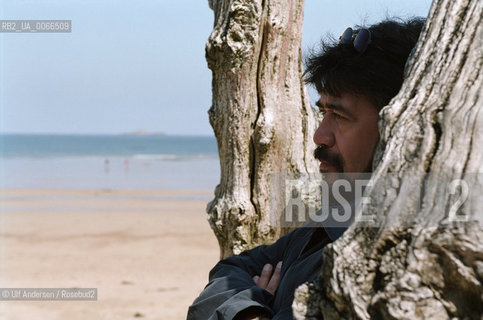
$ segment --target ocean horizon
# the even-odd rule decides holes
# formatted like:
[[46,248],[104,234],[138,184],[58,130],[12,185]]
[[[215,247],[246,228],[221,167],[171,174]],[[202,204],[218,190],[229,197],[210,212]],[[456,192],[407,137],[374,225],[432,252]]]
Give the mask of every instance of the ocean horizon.
[[159,156],[171,159],[178,157],[182,159],[195,157],[218,157],[218,153],[215,138],[208,136],[190,136],[154,134],[57,134],[0,134],[0,157],[8,158],[17,157],[48,157],[85,156],[112,157],[116,156],[127,157]]
[[178,136],[151,134],[134,135],[128,134],[108,135],[88,134],[0,134],[0,188],[86,189],[214,189],[219,181],[220,173],[216,138],[207,136]]

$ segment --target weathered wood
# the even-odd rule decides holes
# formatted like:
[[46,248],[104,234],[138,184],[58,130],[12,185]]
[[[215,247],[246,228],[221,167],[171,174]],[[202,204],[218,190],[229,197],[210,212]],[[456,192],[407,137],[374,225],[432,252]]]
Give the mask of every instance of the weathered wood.
[[[408,76],[400,92],[381,113],[381,140],[376,159],[379,164],[372,178],[374,187],[369,190],[370,203],[361,209],[362,216],[377,215],[377,227],[360,224],[352,226],[343,237],[325,249],[322,271],[316,282],[298,288],[293,306],[296,319],[474,319],[481,319],[483,312],[483,230],[482,226],[483,186],[483,157],[482,40],[483,2],[474,0],[434,0],[428,20],[408,69]],[[460,179],[467,185],[469,194],[459,210],[467,215],[448,217],[459,196],[448,190],[450,183]],[[460,221],[448,222],[452,218]]]
[[312,140],[312,135],[316,128],[316,121],[302,77],[301,38],[304,0],[212,0],[210,5],[215,15],[214,28],[206,47],[206,57],[213,74],[212,88],[213,104],[209,111],[209,118],[217,139],[221,169],[221,180],[215,191],[215,198],[207,207],[210,223],[220,244],[221,257],[237,254],[246,249],[265,243],[269,243],[280,236],[282,230],[270,225],[270,175],[280,173],[299,173],[316,172],[318,166],[312,155],[315,146]]

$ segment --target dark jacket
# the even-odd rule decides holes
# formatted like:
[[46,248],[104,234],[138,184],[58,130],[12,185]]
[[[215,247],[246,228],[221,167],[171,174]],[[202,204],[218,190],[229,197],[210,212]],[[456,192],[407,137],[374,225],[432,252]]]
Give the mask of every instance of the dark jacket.
[[[244,252],[240,255],[227,258],[221,261],[210,271],[208,284],[200,295],[189,308],[187,319],[192,320],[231,320],[240,312],[250,307],[261,307],[276,320],[293,319],[291,308],[295,289],[305,282],[314,280],[320,271],[322,262],[322,250],[329,243],[336,240],[344,232],[346,228],[303,227],[289,233],[271,245],[263,245]],[[260,275],[264,265],[268,263],[275,266],[279,261],[283,261],[280,283],[274,296],[267,291],[256,286],[251,277]]]

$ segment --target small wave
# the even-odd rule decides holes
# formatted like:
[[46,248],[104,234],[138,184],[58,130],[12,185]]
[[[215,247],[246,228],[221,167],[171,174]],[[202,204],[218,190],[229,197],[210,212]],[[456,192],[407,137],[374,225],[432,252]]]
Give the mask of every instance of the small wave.
[[136,154],[131,156],[132,159],[137,160],[160,161],[187,161],[198,160],[211,159],[215,159],[219,156],[215,155],[205,155],[201,154],[197,155],[186,155],[164,154]]
[[138,160],[158,160],[162,161],[171,160],[179,160],[180,158],[180,156],[173,154],[136,154],[131,156],[131,158]]

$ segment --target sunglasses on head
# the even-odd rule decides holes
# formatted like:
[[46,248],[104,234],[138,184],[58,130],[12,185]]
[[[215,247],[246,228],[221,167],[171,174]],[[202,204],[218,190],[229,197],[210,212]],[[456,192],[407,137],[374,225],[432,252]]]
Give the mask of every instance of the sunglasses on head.
[[366,50],[368,46],[371,41],[371,34],[369,30],[365,28],[360,29],[360,31],[356,34],[354,34],[353,29],[349,27],[344,32],[339,39],[339,43],[344,44],[353,43],[354,48],[357,52],[362,53]]

